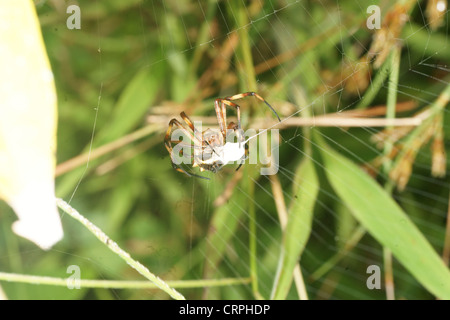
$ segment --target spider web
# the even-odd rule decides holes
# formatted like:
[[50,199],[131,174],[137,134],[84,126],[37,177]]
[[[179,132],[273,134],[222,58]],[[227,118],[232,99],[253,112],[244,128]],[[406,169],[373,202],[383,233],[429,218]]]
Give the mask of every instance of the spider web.
[[[362,241],[358,242],[353,250],[347,254],[343,263],[338,263],[328,275],[314,284],[307,284],[307,291],[316,298],[371,298],[380,296],[380,292],[356,289],[351,285],[341,284],[344,282],[365,284],[367,277],[365,270],[351,271],[359,263],[366,266],[374,264],[383,267],[383,253],[380,246],[374,243],[367,235]],[[347,239],[340,239],[336,234],[335,227],[325,220],[342,218],[336,213],[336,208],[329,205],[329,201],[335,201],[338,208],[346,206],[329,188],[320,188],[316,210],[329,217],[325,218],[315,216],[311,236],[302,257],[303,276],[307,279],[324,263],[323,257],[318,257],[314,248],[319,245],[324,252],[335,253],[344,246]],[[395,199],[406,207],[419,208],[429,214],[444,218],[446,214],[448,199],[448,185],[444,180],[431,178],[428,172],[431,160],[429,152],[420,152],[421,159],[415,163],[415,169],[412,175],[412,180],[425,182],[431,192],[415,187],[413,183],[409,184],[402,193],[394,193]],[[258,213],[256,220],[256,230],[259,252],[265,252],[256,258],[261,279],[270,279],[274,273],[275,267],[273,262],[278,260],[278,249],[281,245],[281,236],[273,230],[282,228],[272,209],[266,209],[261,198],[249,196],[243,188],[238,185],[235,190],[247,196],[247,201],[255,206]],[[447,66],[441,62],[427,63],[440,55],[439,51],[430,54],[428,41],[423,48],[420,59],[412,58],[413,53],[407,43],[404,52],[408,67],[402,70],[397,91],[399,96],[420,101],[429,106],[438,96],[436,92],[424,90],[408,83],[408,78],[415,74],[433,80],[432,72],[439,70],[449,72]],[[373,135],[380,130],[372,127],[362,127],[355,129],[337,128],[338,132],[334,134],[322,134],[330,144],[347,154],[360,164],[366,162],[364,154],[381,155],[381,151],[368,141],[357,137],[361,134]],[[275,28],[274,24],[279,23],[284,33],[296,44],[296,39],[280,17],[282,9],[310,11],[299,1],[295,1],[278,10],[273,7],[270,13],[263,12],[263,17],[234,30],[228,30],[228,36],[241,28],[249,28],[261,46],[266,46],[270,56],[277,57],[256,24],[259,19],[269,20],[269,26]],[[249,244],[237,236],[233,236],[230,244],[228,239],[222,239],[230,251],[228,258],[224,259],[222,267],[217,270],[219,275],[226,277],[230,273],[239,278],[251,272],[247,259],[239,265],[239,255],[251,255]],[[355,101],[343,98],[345,87],[344,80],[332,86],[321,80],[326,90],[315,98],[307,107],[296,107],[300,110],[287,115],[285,120],[308,108],[313,116],[323,110],[314,107],[328,96],[336,96],[336,113],[350,109],[361,101],[362,93],[357,92]],[[289,154],[297,154],[309,157],[297,144],[301,144],[301,139],[308,139],[298,130],[288,133],[284,132],[280,149]],[[243,179],[251,179],[255,184],[255,194],[275,201],[267,175],[258,180],[244,174]],[[294,170],[281,159],[279,178],[288,185],[294,183]],[[209,211],[209,199],[205,200],[192,194],[192,207],[194,212]],[[395,275],[409,286],[420,287],[418,283],[407,274],[401,266],[395,265]],[[289,70],[280,61],[277,73],[271,72],[276,81],[290,76]],[[435,229],[436,225],[431,224],[423,217],[413,217],[413,221],[423,230]],[[348,59],[343,38],[334,47],[343,60]],[[343,32],[348,32],[347,26],[342,25],[340,12],[333,16],[328,9],[324,9],[328,18],[337,20]],[[267,297],[271,289],[269,282],[259,281],[260,289]],[[370,44],[364,43],[356,36],[351,36],[351,40],[368,52]],[[432,245],[438,248],[442,248],[442,238],[427,236]],[[346,146],[342,140],[348,140],[357,145],[357,154]],[[285,189],[283,193],[287,202],[295,201],[293,194]],[[267,58],[253,41],[251,45],[256,48],[253,55]],[[419,29],[431,36],[431,31],[425,21],[425,26]],[[245,223],[240,223],[243,232],[253,233]],[[275,226],[267,229],[267,224],[257,222],[268,220]],[[248,211],[241,209],[248,220],[253,219]],[[209,188],[215,188],[217,181],[214,177]],[[420,16],[424,17],[423,8],[418,4]],[[404,28],[410,27],[414,22],[409,20]],[[388,89],[388,80],[383,83],[383,89]],[[438,78],[434,80],[448,84],[448,81]],[[241,292],[235,292],[239,297],[247,297]],[[312,28],[322,26],[319,20]],[[308,78],[301,78],[307,87]],[[247,286],[247,294],[251,294],[251,288]],[[333,10],[339,10],[339,1]],[[323,113],[329,112],[324,104]],[[356,71],[347,76],[352,78]],[[366,9],[359,3],[361,10]],[[448,41],[448,32],[444,39]],[[293,48],[281,48],[287,51]],[[204,258],[208,260],[206,250]],[[385,174],[381,173],[381,177],[386,178]]]
[[[338,263],[328,275],[315,283],[306,284],[308,293],[316,298],[370,298],[383,296],[384,292],[355,289],[353,285],[346,285],[341,282],[353,283],[357,282],[364,286],[368,275],[361,268],[355,273],[353,269],[358,263],[367,266],[374,264],[383,267],[383,250],[367,235],[346,256],[343,263]],[[324,262],[324,257],[317,255],[317,246],[329,254],[338,252],[345,244],[347,239],[340,239],[336,234],[335,227],[326,220],[342,219],[335,211],[346,205],[328,188],[320,188],[311,236],[302,256],[302,274],[307,280]],[[418,208],[438,217],[445,218],[447,206],[448,183],[440,179],[432,179],[427,171],[431,161],[429,152],[420,152],[421,159],[415,163],[415,169],[412,175],[412,180],[425,182],[431,192],[415,187],[413,183],[409,184],[402,193],[394,193],[395,199],[406,207]],[[264,252],[257,259],[259,275],[262,279],[269,279],[273,276],[275,268],[274,261],[278,261],[278,249],[281,245],[281,236],[273,229],[281,229],[280,223],[273,211],[260,204],[262,200],[257,197],[250,197],[242,187],[237,186],[234,192],[241,192],[248,197],[247,201],[254,204],[258,213],[256,221],[256,230],[259,252]],[[406,71],[402,71],[397,91],[400,96],[415,99],[429,106],[439,94],[407,84],[408,78],[415,74],[428,78],[434,78],[431,74],[436,69],[446,72],[449,70],[445,64],[427,62],[440,55],[438,50],[431,55],[425,42],[420,59],[413,62],[411,49],[406,44],[405,53],[408,64]],[[347,154],[360,164],[365,162],[366,154],[381,155],[381,151],[367,140],[359,138],[360,134],[374,135],[380,129],[369,127],[361,127],[357,129],[336,128],[334,133],[321,133],[331,145]],[[336,97],[336,113],[350,109],[361,101],[362,95],[358,91],[355,100],[344,99],[344,80],[333,86],[328,85],[322,81],[322,85],[327,88],[321,95],[317,95],[310,105],[288,115],[285,120],[306,108],[311,109],[312,116],[322,111],[326,114],[325,106],[318,104],[331,95]],[[251,254],[248,243],[234,235],[230,245],[227,239],[222,240],[231,252],[229,257],[223,261],[224,266],[218,270],[218,274],[226,277],[228,273],[220,271],[224,269],[237,277],[250,273],[250,268],[247,259],[240,264],[238,256]],[[297,154],[309,157],[300,147],[302,139],[308,139],[298,130],[289,133],[283,132],[280,150],[284,149],[287,154]],[[258,180],[244,175],[244,179],[251,179],[255,184],[255,194],[275,201],[267,175]],[[275,8],[271,13],[265,14],[263,18],[270,20],[269,24],[280,23],[287,36],[294,44],[296,40],[285,24]],[[281,160],[279,175],[280,180],[288,185],[294,183],[295,170]],[[409,286],[420,287],[418,283],[407,274],[401,266],[395,265],[395,275]],[[256,23],[251,23],[251,32],[257,34],[256,39],[265,45],[272,56],[276,58],[276,53],[272,52]],[[413,221],[423,230],[435,229],[436,225],[431,224],[423,217],[413,217]],[[271,72],[271,76],[278,80],[290,76],[289,71],[280,63],[277,73]],[[193,209],[197,204],[198,209],[194,211],[210,210],[207,204],[200,206],[201,201],[210,202],[199,197],[192,196]],[[348,57],[342,39],[334,47],[344,60]],[[260,281],[260,291],[269,296],[271,282]],[[290,10],[301,9],[309,13],[300,1],[288,3]],[[427,236],[432,245],[438,248],[442,248],[442,238]],[[284,188],[283,194],[287,202],[295,201],[294,195]],[[352,40],[359,44],[366,52],[371,44],[363,44],[359,38],[352,36]],[[357,145],[358,154],[348,148],[345,140]],[[326,9],[329,19],[338,19],[340,25],[341,14],[334,16]],[[247,234],[252,232],[244,222],[239,225]],[[267,228],[267,224],[257,222],[267,220],[274,224],[273,228]],[[248,220],[253,219],[248,211],[241,209]],[[265,55],[257,48],[254,53],[256,57]],[[426,24],[420,29],[432,34]],[[388,80],[383,83],[383,89],[388,89]],[[245,293],[237,292],[238,297],[246,297]],[[335,201],[338,205],[330,206],[329,201]],[[209,187],[214,188],[216,183],[214,179]],[[318,22],[314,27],[320,28],[322,23]],[[247,286],[247,294],[251,294],[251,288]],[[304,83],[308,83],[308,78],[303,79]],[[315,108],[317,104],[324,109]],[[407,22],[406,28],[413,22]],[[423,10],[419,5],[421,16]],[[292,48],[285,47],[286,52]],[[334,10],[340,6],[338,2]],[[382,172],[381,177],[387,178]],[[251,45],[257,47],[256,42]]]
[[[116,61],[114,55],[128,55],[115,40],[114,18],[87,9],[88,4],[80,1],[81,12],[95,12],[82,27],[83,32],[94,37],[92,42],[78,38],[74,47],[67,38],[56,38],[83,55],[96,49],[97,57],[57,62],[55,52],[49,52],[52,65],[57,66],[56,79],[62,83],[59,94],[62,123],[73,123],[81,132],[77,149],[69,145],[76,139],[73,132],[59,138],[60,152],[68,159],[80,153],[80,146],[88,146],[89,154],[103,143],[103,132],[111,118],[115,99],[123,88],[114,87],[121,77],[132,78],[131,71],[165,69],[183,74],[183,63],[199,52],[213,62],[216,56],[237,75],[229,84],[218,76],[212,93],[196,100],[192,92],[201,93],[202,88],[195,88],[195,77],[180,80],[181,84],[162,89],[152,103],[149,113],[157,109],[166,117],[177,117],[183,104],[188,114],[214,116],[213,99],[251,90],[252,78],[235,58],[241,54],[238,44],[226,53],[223,45],[248,32],[253,62],[263,70],[255,75],[258,92],[268,94],[271,103],[283,119],[281,125],[301,115],[313,119],[309,129],[316,127],[314,120],[325,114],[354,110],[363,99],[366,89],[359,86],[361,67],[370,66],[369,62],[358,62],[358,58],[370,49],[372,37],[365,26],[369,1],[250,1],[228,8],[222,1],[164,1],[135,1],[128,5],[114,5],[117,12],[125,11],[136,25],[120,25],[141,47],[139,57],[126,57],[127,64],[115,70],[108,64]],[[131,255],[140,259],[164,279],[203,279],[207,269],[212,278],[247,278],[251,272],[249,237],[255,236],[259,293],[266,298],[270,297],[282,243],[282,228],[277,213],[276,200],[269,176],[253,176],[246,167],[237,172],[231,166],[214,175],[205,173],[211,180],[206,182],[188,178],[172,171],[169,158],[162,146],[163,128],[156,137],[160,143],[147,148],[103,174],[93,171],[90,156],[80,170],[72,172],[72,184],[68,178],[58,180],[59,193],[65,195],[80,212],[92,213],[93,220],[113,238],[126,243]],[[385,299],[384,283],[381,290],[368,290],[366,267],[375,264],[384,270],[383,247],[366,233],[344,257],[318,279],[311,279],[322,266],[345,247],[358,224],[350,215],[346,206],[329,185],[325,176],[320,176],[320,187],[315,206],[311,234],[303,252],[300,265],[309,299]],[[448,8],[443,19],[443,25],[435,31],[431,30],[426,13],[426,2],[418,1],[413,6],[410,19],[405,23],[399,82],[396,89],[399,102],[416,101],[421,107],[430,105],[449,82]],[[431,154],[426,146],[419,149],[409,183],[402,192],[394,191],[393,196],[440,255],[442,251],[448,202],[449,187],[447,178],[435,178],[430,174]],[[331,126],[318,131],[329,145],[361,165],[384,154],[369,138],[384,128]],[[306,141],[319,148],[300,126],[281,129],[280,159],[278,175],[287,207],[296,200],[295,173],[301,160],[310,156],[304,149]],[[93,246],[89,250],[65,243],[62,250],[53,248],[50,254],[70,265],[75,264],[88,271],[81,276],[124,280],[132,278],[119,265],[118,259],[104,252],[104,248]],[[243,176],[231,189],[245,200],[237,201],[232,195],[226,199],[237,211],[228,211],[229,218],[237,217],[237,226],[228,228],[231,236],[211,241],[209,224],[217,212],[214,201],[226,193],[226,185],[237,175]],[[394,259],[395,298],[431,298],[420,284]],[[250,284],[203,290],[193,289],[185,291],[187,297],[253,299],[254,295]],[[86,92],[82,99],[73,96],[68,88],[87,79],[96,85],[94,90]],[[46,12],[65,9],[45,6],[40,11],[48,41],[54,41],[49,30],[64,27],[46,19]],[[80,64],[84,59],[90,63],[81,70],[92,70],[92,74],[59,74],[65,63]],[[66,237],[79,239],[80,245],[91,246],[81,230],[71,226],[63,216]],[[109,294],[95,293],[98,298],[136,298],[138,294],[110,289]],[[381,86],[380,93],[370,105],[385,105],[389,82],[387,78]],[[39,252],[23,253],[23,261],[44,261],[46,256]],[[67,108],[77,106],[80,116],[69,121]],[[144,290],[147,298],[165,298],[164,294],[151,290]],[[113,190],[122,190],[133,200],[113,201],[121,194]],[[186,233],[184,245],[174,240],[178,231]],[[113,213],[123,205],[127,216],[117,218]],[[379,1],[383,14],[392,7],[388,1]],[[287,298],[298,299],[294,283]],[[126,231],[122,234],[109,223],[111,219]],[[188,96],[201,106],[197,109],[185,101]],[[444,40],[437,48],[434,40],[435,32]],[[325,172],[326,168],[313,157],[315,167]],[[368,89],[378,73],[375,69],[369,78]],[[380,169],[379,180],[384,181],[388,177]],[[254,185],[253,195],[249,195],[248,182]],[[199,25],[205,26],[204,41],[198,41],[203,37]],[[252,102],[242,102],[242,109],[249,108]],[[254,206],[255,216],[243,204]],[[92,195],[98,195],[98,204],[92,203]],[[221,254],[221,259],[214,260],[213,253]],[[176,192],[162,189],[176,186]],[[162,218],[169,211],[173,218]],[[443,130],[448,133],[448,126],[444,121]],[[164,74],[156,73],[163,83]],[[349,80],[357,83],[349,89]],[[145,168],[148,172],[145,177],[140,176]],[[356,14],[362,19],[349,19]],[[311,32],[298,32],[298,27]],[[247,114],[246,123],[253,118]],[[256,228],[250,227],[253,218]],[[43,293],[37,290],[28,295]],[[103,2],[95,2],[99,9]],[[211,6],[216,12],[210,16]],[[56,272],[64,275],[65,269]]]

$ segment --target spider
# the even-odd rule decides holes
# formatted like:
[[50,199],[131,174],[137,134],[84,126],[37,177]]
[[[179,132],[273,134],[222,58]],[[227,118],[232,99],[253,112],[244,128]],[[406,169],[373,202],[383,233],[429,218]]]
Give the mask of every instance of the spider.
[[[241,161],[236,171],[241,167],[248,154],[248,147],[244,140],[243,131],[241,127],[240,110],[240,106],[231,101],[242,99],[246,97],[253,96],[266,104],[281,122],[278,115],[268,102],[255,92],[246,92],[223,98],[216,99],[214,104],[219,126],[219,130],[207,129],[201,133],[196,129],[188,116],[183,111],[179,114],[193,132],[185,128],[178,120],[174,118],[170,120],[168,129],[165,136],[165,145],[171,157],[172,165],[174,169],[187,175],[209,180],[208,178],[188,172],[175,163],[174,158],[173,150],[171,142],[175,142],[179,143],[182,141],[171,141],[172,129],[174,125],[181,129],[185,136],[190,138],[194,145],[194,151],[192,167],[199,167],[201,171],[210,171],[215,173],[222,169],[222,167],[231,162]],[[233,107],[236,109],[237,117],[237,124],[230,122],[227,126],[226,113],[226,106]],[[235,133],[237,138],[238,142],[229,142],[227,139],[227,129],[231,133]]]

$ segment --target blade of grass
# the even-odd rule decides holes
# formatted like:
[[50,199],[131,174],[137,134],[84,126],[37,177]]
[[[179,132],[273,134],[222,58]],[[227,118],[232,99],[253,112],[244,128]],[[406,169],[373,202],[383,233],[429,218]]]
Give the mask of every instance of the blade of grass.
[[207,7],[206,16],[202,6],[203,5],[199,2],[202,12],[204,19],[205,19],[199,30],[199,34],[196,41],[194,54],[191,62],[189,66],[189,74],[193,74],[196,72],[201,61],[202,56],[208,47],[202,44],[206,43],[210,37],[213,37],[211,29],[211,24],[217,9],[217,5],[215,4],[216,0],[207,0]]
[[[390,68],[389,83],[388,87],[386,119],[395,119],[396,115],[397,92],[398,86],[399,75],[400,57],[400,47],[395,47],[392,52],[390,57],[387,62],[391,65]],[[386,174],[388,174],[391,166],[391,162],[388,157],[392,150],[393,147],[393,143],[389,138],[385,140],[384,147],[384,155],[387,159],[383,163],[383,169]],[[391,124],[385,127],[387,130],[392,129]]]
[[[390,70],[388,90],[386,119],[395,119],[396,117],[397,92],[398,86],[401,53],[400,46],[393,47],[393,49],[387,63],[391,64]],[[383,247],[383,254],[385,273],[385,280],[386,296],[388,300],[395,300],[395,294],[393,270],[392,253],[389,248]],[[389,137],[385,140],[383,153],[385,158],[383,162],[383,169],[386,176],[389,176],[389,172],[391,168],[392,162],[389,157],[393,148],[393,142]],[[388,194],[391,194],[392,190],[392,185],[388,183],[385,184],[385,189]],[[393,126],[387,126],[386,129],[391,130]]]
[[282,245],[278,268],[275,279],[271,296],[272,299],[285,299],[288,293],[292,283],[294,269],[300,258],[310,235],[313,215],[314,206],[319,188],[319,184],[313,163],[309,158],[305,158],[300,165],[297,171],[294,184],[296,189],[294,194],[297,196],[290,209],[286,229],[283,235]]
[[444,262],[446,266],[449,266],[450,258],[450,193],[449,195],[449,200],[447,214],[446,230],[445,235],[444,245],[442,257]]
[[238,25],[236,26],[238,30],[239,38],[239,45],[237,53],[238,53],[237,58],[241,60],[242,66],[239,66],[239,80],[242,92],[249,91],[257,91],[256,76],[253,61],[251,49],[250,40],[248,33],[248,27],[242,27],[248,25],[248,21],[247,10],[243,2],[239,1],[240,2],[229,2],[231,14],[235,15]]
[[[429,28],[426,26],[421,26],[414,22],[410,22],[407,27],[403,28],[402,38],[405,42],[405,44],[410,50],[420,54],[422,57],[431,56],[435,57],[437,59],[442,59],[447,62],[450,55],[450,46],[443,44],[448,44],[448,36],[444,33],[433,33],[433,36],[430,36]],[[426,43],[426,46],[423,45]]]
[[362,98],[356,106],[355,109],[363,109],[370,105],[381,88],[384,82],[390,71],[391,66],[392,54],[389,59],[386,60],[378,70],[371,84],[364,94]]
[[[288,218],[288,214],[283,194],[283,190],[280,182],[277,175],[270,175],[269,178],[271,182],[273,196],[275,201],[276,206],[281,227],[284,232],[286,227]],[[298,262],[295,266],[293,273],[294,280],[297,290],[298,295],[300,300],[308,300],[308,297],[303,277],[299,263]]]
[[428,290],[441,299],[450,299],[450,272],[424,236],[399,206],[372,178],[352,162],[327,146],[322,137],[316,134],[318,140],[328,179],[331,185],[340,198],[344,201],[355,217],[379,243],[390,249],[399,262]]
[[[145,114],[153,102],[162,83],[160,79],[165,70],[165,64],[159,64],[158,67],[144,68],[137,73],[120,95],[119,100],[115,106],[114,113],[109,123],[94,137],[95,132],[92,132],[92,137],[90,143],[85,147],[86,154],[75,157],[71,162],[64,163],[64,167],[60,167],[58,174],[64,173],[68,170],[73,170],[57,184],[57,192],[59,196],[65,196],[74,190],[80,181],[80,177],[84,176],[90,169],[88,165],[92,154],[89,150],[99,145],[104,146],[94,150],[98,152],[95,156],[100,156],[105,152],[109,152],[115,148],[120,146],[135,134],[139,135],[146,130],[152,130],[148,126],[133,133],[128,136],[120,138],[130,130],[138,126],[145,117]],[[81,164],[85,164],[84,168],[73,169]],[[110,141],[117,140],[114,142]]]
[[61,199],[56,199],[57,206],[73,218],[81,223],[111,250],[126,262],[133,268],[153,283],[159,288],[168,294],[173,298],[179,300],[185,300],[184,296],[172,288],[161,279],[152,273],[144,266],[139,262],[131,258],[131,256],[121,248],[96,226],[88,220],[66,202]]
[[[159,289],[158,285],[152,282],[146,281],[132,281],[100,280],[80,279],[79,281],[80,287],[87,288],[104,288],[127,289]],[[173,288],[198,288],[209,287],[226,286],[243,284],[247,284],[250,282],[250,278],[225,278],[221,279],[212,279],[190,280],[183,280],[167,281],[166,283]],[[0,281],[3,281],[41,285],[67,286],[68,282],[68,278],[62,278],[11,273],[0,272]]]
[[165,71],[164,63],[157,66],[159,67],[150,67],[144,68],[135,75],[121,94],[117,103],[114,108],[114,113],[111,120],[98,135],[95,145],[101,145],[120,138],[131,130],[139,125],[156,97],[158,91],[162,84],[161,79]]
[[[249,202],[249,206],[248,210],[249,216],[249,248],[250,258],[249,256],[250,264],[250,276],[252,280],[252,290],[255,297],[260,300],[263,298],[259,292],[258,285],[257,250],[257,241],[256,236],[257,232],[256,223],[255,202]],[[254,198],[255,194],[255,183],[252,181],[248,181],[248,193],[249,197]],[[249,168],[249,170],[254,170],[254,168]]]

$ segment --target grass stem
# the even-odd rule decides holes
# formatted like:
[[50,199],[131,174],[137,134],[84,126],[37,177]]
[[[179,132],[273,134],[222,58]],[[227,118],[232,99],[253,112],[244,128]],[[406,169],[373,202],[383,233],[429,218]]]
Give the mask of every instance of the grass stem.
[[184,296],[172,288],[164,281],[152,273],[143,265],[139,262],[131,258],[131,256],[117,245],[117,243],[112,240],[99,228],[92,223],[62,199],[56,199],[57,206],[73,218],[81,223],[102,242],[112,251],[125,261],[133,268],[153,283],[159,288],[167,293],[173,298],[179,300],[185,300]]
[[[80,288],[96,288],[135,289],[159,289],[158,285],[152,282],[146,281],[127,281],[105,280],[98,280],[80,279]],[[171,288],[197,288],[212,287],[247,284],[252,280],[249,278],[225,278],[223,279],[179,280],[166,282]],[[68,278],[63,278],[10,273],[0,272],[0,281],[24,283],[38,285],[67,286],[68,282]]]

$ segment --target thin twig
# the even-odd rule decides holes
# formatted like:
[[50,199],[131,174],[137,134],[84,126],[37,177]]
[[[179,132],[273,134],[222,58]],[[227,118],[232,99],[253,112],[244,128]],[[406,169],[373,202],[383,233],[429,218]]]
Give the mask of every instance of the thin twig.
[[119,166],[128,161],[152,147],[162,140],[158,136],[154,135],[151,139],[145,140],[133,147],[123,151],[117,156],[113,158],[108,160],[97,167],[95,171],[97,175],[103,175],[109,172],[115,170]]
[[[294,117],[284,119],[280,122],[271,119],[263,118],[255,118],[254,122],[254,126],[263,125],[266,127],[276,125],[276,128],[282,129],[290,127],[300,127],[304,126],[317,127],[376,127],[395,126],[393,127],[408,126],[415,127],[420,125],[424,121],[419,117],[410,117],[390,119],[380,118],[341,117],[337,115],[328,115],[326,116],[320,116],[304,118]],[[217,126],[217,117],[192,117],[192,121],[201,121],[204,126],[215,125]],[[147,122],[154,123],[168,122],[173,117],[152,115],[147,118]]]
[[144,137],[156,131],[162,127],[161,125],[154,125],[149,125],[139,129],[134,132],[124,136],[112,142],[99,147],[91,151],[90,154],[86,153],[77,156],[62,163],[57,165],[55,172],[55,176],[61,175],[76,168],[85,164],[90,159],[91,161],[97,158],[122,147],[127,145],[134,141]]
[[390,249],[386,247],[383,247],[383,256],[385,272],[385,286],[386,296],[387,300],[395,300],[395,288],[394,284],[393,265],[393,258],[392,253]]
[[129,254],[122,249],[101,230],[96,226],[83,216],[66,202],[61,199],[56,199],[57,206],[72,217],[80,222],[102,242],[112,251],[124,260],[133,268],[156,285],[159,288],[167,293],[173,298],[179,300],[185,300],[184,296],[172,288],[165,282],[161,279],[149,271],[147,268],[137,261],[131,258]]

